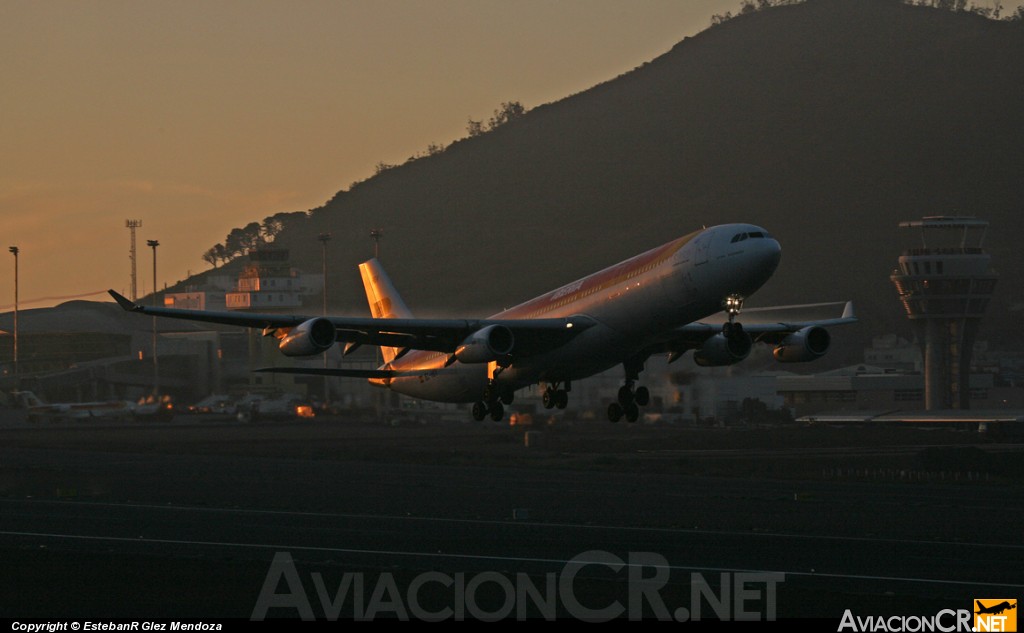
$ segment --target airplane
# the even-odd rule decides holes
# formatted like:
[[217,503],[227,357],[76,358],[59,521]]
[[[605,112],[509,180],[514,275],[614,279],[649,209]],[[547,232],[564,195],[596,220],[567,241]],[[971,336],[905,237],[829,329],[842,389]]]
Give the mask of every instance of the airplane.
[[[287,356],[310,356],[324,353],[336,343],[343,343],[343,357],[363,345],[379,346],[385,363],[377,370],[281,367],[258,369],[268,372],[357,377],[412,397],[441,402],[471,403],[474,420],[501,420],[517,389],[542,384],[544,407],[565,409],[572,383],[622,364],[626,380],[607,410],[608,420],[635,422],[651,397],[648,388],[636,385],[645,362],[653,355],[666,353],[672,363],[690,349],[698,366],[723,366],[740,362],[750,354],[754,341],[774,345],[774,358],[783,363],[812,361],[824,355],[830,346],[828,327],[856,322],[851,301],[747,310],[744,324],[738,320],[744,300],[769,280],[781,258],[781,246],[763,227],[739,223],[703,228],[485,319],[415,319],[377,259],[370,259],[359,266],[372,317],[323,317],[202,311],[142,306],[111,290],[110,294],[124,310],[145,314],[262,329],[263,335],[278,338],[280,351]],[[842,315],[824,319],[805,318],[806,310],[843,305]]]
[[18,405],[28,411],[28,421],[33,422],[39,422],[45,420],[54,422],[102,418],[106,419],[123,420],[131,418],[134,408],[133,403],[117,400],[74,403],[48,403],[41,400],[37,395],[30,391],[19,391],[14,393]]
[[1018,603],[1014,602],[1012,605],[1009,601],[1004,601],[1000,603],[987,607],[980,602],[980,600],[976,600],[976,604],[979,610],[974,613],[979,614],[994,614],[998,615],[1004,612],[1002,611],[1016,609]]

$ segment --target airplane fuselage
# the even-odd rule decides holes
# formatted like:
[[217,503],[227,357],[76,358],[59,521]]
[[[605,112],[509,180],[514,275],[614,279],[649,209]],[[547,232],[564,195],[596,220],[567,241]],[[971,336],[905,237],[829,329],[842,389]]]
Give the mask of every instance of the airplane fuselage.
[[720,311],[725,297],[735,294],[747,297],[768,281],[778,264],[781,252],[778,242],[762,228],[748,224],[727,224],[699,230],[494,315],[492,319],[530,319],[584,316],[596,323],[568,343],[549,351],[516,358],[510,366],[495,374],[493,364],[449,364],[449,354],[439,352],[413,351],[392,362],[389,367],[398,371],[418,370],[416,375],[371,381],[412,397],[445,402],[477,402],[482,398],[492,376],[498,386],[512,390],[541,382],[556,383],[586,378],[622,363],[622,359],[643,356],[644,350],[667,339],[672,330]]

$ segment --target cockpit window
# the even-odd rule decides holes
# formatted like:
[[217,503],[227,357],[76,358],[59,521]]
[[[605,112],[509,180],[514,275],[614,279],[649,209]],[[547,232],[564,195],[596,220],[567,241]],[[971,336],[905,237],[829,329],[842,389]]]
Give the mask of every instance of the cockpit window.
[[741,233],[736,235],[731,239],[731,243],[734,243],[745,240],[747,239],[748,235],[747,233]]
[[764,233],[760,232],[750,232],[748,234],[750,238],[763,238],[765,237]]

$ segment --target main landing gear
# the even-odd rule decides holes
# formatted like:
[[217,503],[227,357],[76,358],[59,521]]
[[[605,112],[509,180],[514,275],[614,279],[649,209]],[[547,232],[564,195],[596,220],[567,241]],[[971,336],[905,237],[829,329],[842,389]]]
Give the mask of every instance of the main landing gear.
[[484,400],[474,403],[472,409],[472,415],[475,421],[482,421],[489,416],[492,421],[499,422],[504,418],[504,407],[513,403],[515,393],[510,390],[499,389],[492,383],[485,391]]
[[478,421],[482,421],[489,416],[494,422],[499,422],[503,419],[504,413],[504,405],[500,400],[496,400],[489,403],[483,401],[479,401],[473,404],[472,413],[474,420]]
[[514,393],[512,389],[500,387],[496,382],[496,378],[507,366],[494,365],[490,371],[491,376],[484,392],[483,400],[472,404],[472,415],[475,421],[482,421],[489,416],[493,422],[500,422],[504,416],[504,407],[511,404],[514,399]]
[[644,360],[634,360],[623,364],[626,374],[625,384],[619,390],[616,401],[610,404],[607,411],[608,420],[614,423],[625,417],[627,422],[634,423],[639,419],[640,412],[639,408],[648,404],[650,400],[649,390],[643,386],[635,387],[635,383],[639,378],[639,374],[642,370]]
[[542,404],[547,409],[556,408],[560,410],[565,409],[568,403],[568,392],[571,391],[571,382],[566,380],[564,389],[560,388],[558,382],[552,383],[547,387],[542,395]]
[[[473,404],[472,411],[473,418],[477,421],[482,421],[489,417],[494,421],[501,421],[504,415],[504,407],[513,403],[514,393],[511,389],[499,387],[493,377],[485,390],[484,399]],[[556,382],[548,385],[542,395],[543,406],[547,409],[565,409],[568,404],[568,393],[571,389],[571,381],[565,381],[563,388],[562,383]],[[495,376],[500,373],[500,368],[495,372]]]

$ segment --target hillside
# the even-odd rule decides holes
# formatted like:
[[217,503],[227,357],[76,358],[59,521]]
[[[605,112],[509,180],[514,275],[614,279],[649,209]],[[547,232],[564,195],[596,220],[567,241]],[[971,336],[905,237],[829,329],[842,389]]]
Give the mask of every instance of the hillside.
[[863,322],[848,335],[858,339],[845,360],[858,360],[860,344],[872,335],[893,332],[910,335],[888,276],[902,247],[914,244],[918,236],[895,228],[900,220],[960,212],[992,222],[986,245],[1002,278],[981,337],[1019,346],[1023,340],[1009,309],[1023,300],[1015,279],[1024,261],[1015,243],[1024,191],[1024,25],[905,4],[890,0],[814,0],[738,16],[681,42],[666,54],[620,77],[529,113],[491,132],[457,142],[440,154],[409,162],[344,191],[278,236],[278,244],[291,248],[299,265],[315,271],[321,266],[317,233],[331,231],[330,296],[337,311],[365,311],[356,264],[372,254],[370,228],[383,228],[382,259],[413,310],[420,314],[487,314],[704,225],[745,220],[766,226],[783,244],[783,261],[777,274],[750,304],[854,298]]

